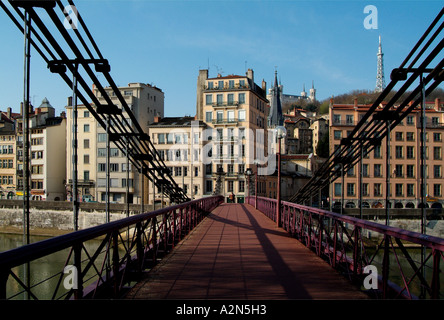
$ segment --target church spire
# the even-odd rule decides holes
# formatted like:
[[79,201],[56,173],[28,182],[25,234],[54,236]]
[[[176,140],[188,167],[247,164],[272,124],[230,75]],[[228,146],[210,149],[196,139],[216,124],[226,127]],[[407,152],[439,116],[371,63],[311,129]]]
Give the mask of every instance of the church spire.
[[284,117],[283,117],[280,97],[280,93],[278,80],[277,75],[277,71],[275,71],[275,78],[274,85],[271,91],[272,91],[272,95],[270,100],[270,112],[268,118],[268,126],[271,127],[282,126],[284,121]]

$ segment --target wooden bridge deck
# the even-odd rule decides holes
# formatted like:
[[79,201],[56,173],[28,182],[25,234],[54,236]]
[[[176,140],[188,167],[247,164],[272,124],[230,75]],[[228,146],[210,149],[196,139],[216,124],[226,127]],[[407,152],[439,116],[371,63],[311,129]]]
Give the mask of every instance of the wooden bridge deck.
[[211,213],[162,261],[154,268],[126,295],[127,299],[273,299],[364,299],[368,297],[356,288],[321,259],[295,239],[291,238],[284,230],[276,227],[275,223],[251,206],[244,204],[222,204]]

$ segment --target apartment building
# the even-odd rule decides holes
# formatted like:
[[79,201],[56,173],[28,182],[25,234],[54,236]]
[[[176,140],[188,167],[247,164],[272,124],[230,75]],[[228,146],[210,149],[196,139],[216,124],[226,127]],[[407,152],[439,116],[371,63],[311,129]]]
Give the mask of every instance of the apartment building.
[[[402,208],[419,208],[421,196],[420,172],[421,168],[420,155],[420,111],[418,107],[406,117],[390,134],[390,183],[389,198],[391,207]],[[342,190],[344,190],[344,203],[346,207],[358,207],[360,190],[359,176],[362,172],[362,207],[385,207],[386,191],[386,171],[387,161],[386,144],[385,140],[371,152],[364,155],[361,172],[359,164],[344,174],[344,187],[341,178],[334,181],[331,192],[331,197],[336,205],[340,205]],[[427,207],[441,207],[444,202],[443,195],[443,160],[444,104],[438,99],[433,102],[426,102],[426,175]],[[356,101],[352,105],[330,104],[330,153],[334,152],[340,145],[341,138],[345,138],[368,110],[371,105],[358,105]],[[383,105],[375,111],[381,110]]]
[[[211,142],[212,147],[205,156],[212,165],[205,168],[207,176],[211,173],[213,182],[212,190],[216,193],[220,193],[227,197],[234,192],[237,202],[242,202],[247,194],[253,195],[255,186],[254,180],[246,176],[246,172],[258,172],[259,165],[266,165],[264,160],[267,155],[267,119],[269,102],[266,97],[266,84],[264,80],[261,87],[254,82],[254,71],[249,68],[245,75],[230,75],[226,76],[218,75],[212,78],[208,78],[208,70],[200,70],[197,83],[197,103],[196,118],[206,123],[211,130],[205,130],[208,134],[203,139]],[[258,186],[258,190],[262,190],[265,196],[266,181],[261,181],[262,186]],[[261,162],[256,161],[261,158]]]
[[[78,194],[78,201],[83,202],[97,201],[98,197],[97,182],[97,155],[98,151],[97,146],[97,126],[96,119],[90,113],[86,106],[82,105],[77,105],[77,168],[78,174],[77,178]],[[67,161],[66,166],[66,180],[67,200],[72,201],[73,169],[73,110],[71,98],[69,98],[66,108],[67,125],[66,126],[66,135],[67,139],[66,146]]]
[[[142,196],[145,196],[144,203],[148,200],[146,193],[142,195],[142,183],[146,183],[147,179],[143,179],[140,173],[130,164],[127,169],[127,159],[124,150],[119,150],[114,143],[110,143],[110,187],[108,195],[111,202],[140,204],[142,200]],[[164,113],[164,94],[161,89],[148,84],[138,83],[129,83],[128,86],[119,87],[123,97],[144,132],[148,132],[148,126],[153,122],[155,117],[163,117]],[[96,121],[96,157],[96,200],[100,202],[106,202],[106,130]],[[112,101],[117,107],[122,108],[121,104],[111,88],[104,88],[108,91]],[[122,116],[125,117],[127,123],[135,129],[134,125],[127,113],[123,110]],[[104,99],[97,88],[93,88],[95,94],[99,101],[105,103]],[[126,199],[127,183],[129,187],[128,199]],[[127,179],[127,170],[129,170],[129,179]]]
[[[203,139],[206,132],[209,128],[207,124],[192,117],[168,117],[164,118],[156,117],[151,125],[149,125],[148,132],[153,143],[161,159],[169,169],[172,177],[190,199],[196,199],[213,194],[213,184],[211,167],[211,163],[206,164],[202,157],[208,142]],[[153,183],[149,183],[148,191],[149,203],[153,203],[153,198],[156,203],[162,202],[162,192],[161,187],[153,187]],[[169,199],[164,199],[166,205]]]
[[[48,200],[63,201],[66,197],[65,187],[66,171],[66,118],[63,112],[60,116],[55,116],[55,108],[49,103],[48,99],[44,98],[40,106],[34,110],[32,106],[29,106],[29,135],[30,147],[29,151],[30,189],[30,200]],[[17,195],[23,197],[24,186],[23,177],[24,164],[23,135],[23,120],[21,116],[16,119],[17,123],[16,140],[17,138],[16,150],[17,158]],[[20,112],[23,113],[23,105]]]
[[14,199],[16,195],[16,135],[13,126],[9,126],[8,124],[14,124],[10,120],[2,117],[1,121],[0,136],[0,199]]

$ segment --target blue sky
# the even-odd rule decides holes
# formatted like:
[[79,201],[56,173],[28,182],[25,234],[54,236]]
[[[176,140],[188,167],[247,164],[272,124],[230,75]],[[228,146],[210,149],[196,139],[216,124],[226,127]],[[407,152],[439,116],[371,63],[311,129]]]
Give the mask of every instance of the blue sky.
[[[304,84],[307,92],[313,80],[319,101],[356,89],[374,90],[376,81],[376,55],[378,47],[378,38],[381,34],[384,56],[386,83],[388,83],[390,71],[401,63],[442,7],[442,1],[352,1],[244,0],[214,1],[180,0],[137,0],[133,1],[113,0],[77,0],[75,3],[105,58],[110,61],[112,77],[117,84],[123,86],[133,81],[154,84],[165,92],[165,116],[195,115],[196,93],[196,82],[199,69],[209,68],[210,76],[237,74],[244,75],[247,67],[254,70],[255,82],[260,84],[263,78],[269,86],[273,83],[275,68],[284,87],[284,93],[299,94]],[[0,111],[12,106],[15,112],[19,112],[19,105],[23,98],[23,37],[4,12],[0,9]],[[59,113],[63,110],[71,90],[58,76],[50,73],[35,50],[32,57],[31,82],[31,100],[37,107],[46,96]],[[368,4],[377,7],[378,29],[366,29],[363,22],[368,15],[363,10]]]

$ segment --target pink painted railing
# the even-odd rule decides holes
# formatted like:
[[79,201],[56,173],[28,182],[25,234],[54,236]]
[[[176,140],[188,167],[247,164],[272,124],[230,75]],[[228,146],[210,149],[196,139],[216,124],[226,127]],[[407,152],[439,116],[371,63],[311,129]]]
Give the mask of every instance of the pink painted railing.
[[[425,298],[439,299],[443,297],[443,289],[444,281],[440,264],[444,258],[444,239],[380,224],[320,209],[281,201],[279,226],[304,244],[329,263],[334,268],[338,269],[364,290],[381,298],[406,298],[410,299]],[[277,200],[260,197],[250,197],[245,201],[255,207],[271,219],[276,222]],[[368,271],[372,265],[378,276]],[[372,284],[369,276],[376,277]],[[363,286],[367,278],[367,288]]]
[[[129,282],[137,280],[142,271],[155,265],[160,257],[172,250],[177,242],[198,224],[203,218],[223,201],[223,196],[212,196],[168,207],[147,213],[134,215],[123,219],[38,242],[0,253],[0,299],[12,299],[24,295],[30,299],[71,299],[119,297]],[[51,275],[36,283],[28,281],[22,277],[21,272],[26,265],[36,260],[54,254],[66,254],[65,263],[61,263],[56,274]],[[76,277],[72,277],[72,285],[69,289],[64,285],[66,278],[70,273],[65,272],[67,266],[72,267],[76,270]],[[12,287],[20,288],[19,292],[8,292],[8,281],[14,282]],[[40,286],[51,288],[51,292],[45,289],[43,297],[38,295]],[[89,246],[90,241],[94,241],[94,247]]]

